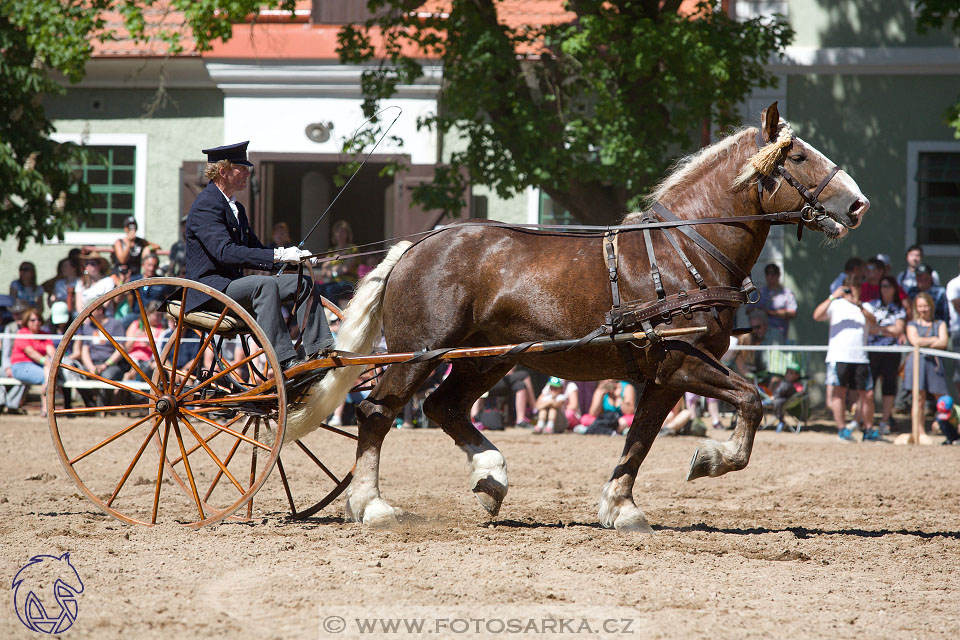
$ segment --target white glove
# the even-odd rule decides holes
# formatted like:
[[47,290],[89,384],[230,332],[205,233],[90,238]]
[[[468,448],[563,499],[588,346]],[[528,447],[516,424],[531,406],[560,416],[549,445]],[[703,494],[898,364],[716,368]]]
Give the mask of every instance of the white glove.
[[299,263],[304,256],[309,256],[310,252],[302,250],[296,247],[279,247],[274,249],[274,260],[278,262]]

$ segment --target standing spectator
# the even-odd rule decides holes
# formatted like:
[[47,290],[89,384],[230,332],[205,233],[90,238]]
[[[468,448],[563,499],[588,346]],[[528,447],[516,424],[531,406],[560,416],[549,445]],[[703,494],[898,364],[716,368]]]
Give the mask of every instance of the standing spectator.
[[868,441],[881,440],[879,429],[873,428],[874,401],[872,395],[873,384],[868,357],[863,348],[866,342],[868,324],[876,322],[875,315],[860,302],[860,279],[850,275],[844,284],[816,307],[813,314],[814,321],[829,321],[829,337],[826,361],[827,400],[837,426],[839,439],[853,442],[852,430],[844,425],[847,390],[857,391],[860,416],[863,422],[863,440]]
[[180,220],[180,234],[179,238],[171,247],[169,254],[169,260],[164,271],[164,276],[175,277],[183,277],[185,270],[186,256],[185,231],[187,216],[183,216]]
[[[916,274],[917,269],[923,262],[923,251],[921,247],[915,244],[909,247],[906,252],[905,257],[907,264],[907,268],[896,276],[897,282],[904,291],[909,292],[910,289],[917,285]],[[940,286],[940,279],[937,271],[930,271],[934,285]]]
[[[894,277],[888,275],[881,277],[879,286],[880,292],[879,297],[868,302],[864,306],[872,312],[877,321],[869,326],[867,346],[894,346],[904,334],[906,323],[906,311],[903,307],[898,295],[899,288]],[[898,374],[901,357],[900,353],[888,352],[869,352],[871,374],[875,384],[878,379],[882,380],[882,417],[879,427],[881,435],[889,433],[895,397],[897,392]]]
[[933,270],[929,265],[922,263],[915,268],[915,273],[916,285],[908,290],[907,295],[913,301],[919,293],[923,292],[928,294],[933,301],[935,318],[949,324],[950,316],[949,305],[945,288],[936,285],[932,279]]
[[[906,331],[907,342],[911,345],[936,349],[946,349],[948,345],[947,323],[934,317],[934,302],[928,293],[922,292],[915,297],[913,319],[907,324]],[[922,437],[926,435],[925,416],[927,399],[948,395],[947,386],[942,363],[939,357],[930,355],[922,355],[919,367],[919,388],[924,394],[921,404],[921,413]],[[905,390],[913,388],[913,353],[907,356],[904,371],[904,381],[903,385]]]
[[863,282],[861,286],[861,300],[865,301],[871,301],[880,298],[880,280],[884,275],[884,266],[882,262],[875,258],[871,258],[866,262]]
[[882,275],[891,275],[891,260],[888,254],[878,253],[875,257],[876,260],[883,264],[883,271]]
[[[320,289],[322,296],[334,302],[343,297],[351,295],[357,279],[358,260],[354,258],[343,258],[324,262],[319,269],[319,277],[323,283]],[[347,221],[339,220],[333,224],[331,232],[332,245],[329,252],[342,256],[355,253],[359,250],[353,244],[352,229]]]
[[18,301],[23,305],[37,309],[41,314],[43,309],[43,288],[37,284],[37,277],[34,263],[26,261],[19,265],[19,274],[18,279],[12,281],[10,285],[10,295],[13,299],[16,305]]
[[851,257],[846,261],[843,272],[838,275],[831,283],[829,287],[829,292],[834,292],[842,287],[848,278],[854,278],[861,283],[864,276],[865,264],[861,258],[857,257]]
[[[50,363],[54,355],[55,351],[52,340],[26,336],[44,333],[42,316],[35,308],[28,308],[21,316],[21,328],[17,331],[18,335],[14,342],[11,357],[11,370],[13,377],[22,382],[25,386],[34,385],[41,385],[41,395],[45,395],[47,377]],[[41,415],[46,417],[46,402],[41,404]]]
[[793,292],[781,284],[781,271],[778,265],[774,263],[769,263],[764,270],[766,286],[759,288],[759,307],[766,311],[769,326],[777,330],[786,338],[788,332],[790,320],[797,316],[797,302]]
[[140,274],[142,258],[154,251],[159,250],[160,246],[136,235],[138,227],[135,217],[131,216],[124,221],[125,235],[115,241],[113,248],[114,267],[121,266],[128,266],[130,273]]

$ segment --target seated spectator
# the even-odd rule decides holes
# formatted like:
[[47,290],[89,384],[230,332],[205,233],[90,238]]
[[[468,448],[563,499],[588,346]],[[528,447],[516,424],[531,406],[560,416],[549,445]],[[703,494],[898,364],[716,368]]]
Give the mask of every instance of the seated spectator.
[[[867,342],[868,346],[895,346],[904,334],[906,323],[906,312],[898,295],[899,288],[893,276],[883,276],[879,283],[880,296],[864,304],[874,315],[877,321],[869,326]],[[899,377],[900,354],[891,352],[868,352],[872,378],[876,385],[878,379],[882,381],[882,417],[879,427],[882,436],[890,433],[893,409]]]
[[692,421],[695,415],[691,408],[686,402],[686,398],[682,396],[670,411],[664,421],[658,434],[658,437],[671,436],[681,436]]
[[601,382],[594,393],[588,412],[582,415],[578,426],[574,428],[575,433],[607,435],[618,433],[623,433],[628,430],[634,417],[636,402],[636,389],[628,382],[609,379]]
[[[450,372],[452,365],[448,363],[444,363],[435,368],[404,408],[399,428],[427,427],[427,420],[422,411],[423,402],[440,384]],[[485,425],[479,421],[474,426],[480,430],[484,429]],[[372,377],[372,372],[368,372],[368,376]]]
[[[784,335],[777,330],[769,327],[766,312],[761,309],[753,309],[749,314],[751,333],[740,337],[739,345],[776,345],[785,343]],[[755,382],[759,385],[767,381],[769,377],[768,364],[768,354],[764,351],[742,350],[737,352],[734,361],[734,368],[745,377]]]
[[567,428],[570,429],[579,424],[582,413],[580,385],[573,381],[568,381],[564,390],[564,394],[567,399],[567,403],[564,409],[564,416],[567,423]]
[[855,390],[858,396],[859,414],[863,422],[863,440],[868,441],[881,440],[879,430],[873,427],[874,402],[872,393],[873,385],[867,353],[863,348],[866,342],[868,324],[876,322],[875,315],[860,302],[860,278],[850,275],[843,285],[817,306],[813,314],[814,321],[829,321],[829,336],[826,363],[827,400],[837,426],[839,439],[853,442],[852,430],[844,424],[847,390]]
[[37,276],[34,263],[26,261],[19,265],[19,275],[17,279],[12,281],[10,285],[10,296],[13,298],[15,305],[18,301],[21,305],[35,309],[42,314],[44,293],[42,287],[37,284]]
[[[905,270],[897,274],[896,279],[901,288],[908,293],[911,288],[917,285],[916,274],[916,270],[919,265],[923,263],[923,251],[921,246],[915,244],[908,248],[905,255],[907,266]],[[939,274],[935,271],[930,271],[931,277],[935,286],[940,286],[940,279]]]
[[[934,317],[934,305],[929,293],[921,292],[915,297],[913,319],[906,325],[906,338],[909,345],[938,349],[946,349],[948,345],[947,323]],[[919,387],[924,401],[929,397],[937,398],[944,395],[949,395],[942,362],[939,357],[931,355],[922,355],[919,367]],[[909,353],[904,368],[904,379],[903,386],[905,390],[913,388],[913,354]],[[925,415],[927,402],[922,402],[921,416],[922,436],[926,436]]]
[[[172,293],[172,287],[155,284],[137,287],[145,307],[149,307],[153,302],[157,307]],[[159,258],[153,254],[143,258],[140,274],[131,275],[129,281],[158,277]],[[124,326],[128,326],[136,320],[140,319],[140,312],[135,300],[135,296],[131,293],[128,300],[129,312],[123,316],[121,320]]]
[[138,227],[135,217],[130,216],[125,221],[124,227],[125,231],[124,236],[116,240],[113,247],[113,267],[126,266],[131,274],[140,274],[142,258],[161,248],[160,246],[136,235]]
[[781,272],[779,266],[774,263],[769,263],[764,270],[766,285],[759,288],[760,299],[757,305],[767,313],[769,326],[780,332],[785,338],[788,334],[790,320],[797,316],[797,302],[793,292],[781,283]]
[[[14,342],[10,361],[12,375],[26,386],[33,385],[41,385],[41,395],[45,395],[47,378],[49,367],[55,352],[53,342],[48,339],[28,337],[30,335],[43,333],[43,321],[39,312],[32,307],[23,312],[21,319],[21,328],[17,331],[18,336]],[[46,404],[44,401],[41,405],[41,415],[46,417]]]
[[560,378],[550,377],[535,405],[535,410],[537,414],[537,423],[534,429],[534,433],[544,433],[548,434],[561,433],[567,430],[566,411],[568,400],[564,391],[564,383]]
[[[81,329],[81,335],[91,337],[81,343],[81,362],[85,370],[108,380],[121,380],[123,376],[129,369],[129,364],[92,322],[87,321]],[[107,317],[103,305],[97,305],[92,312],[92,317],[115,339],[123,337],[125,333],[120,321],[113,318]],[[79,391],[87,406],[93,406],[95,402],[93,394],[88,390]],[[113,397],[113,393],[108,391],[98,394],[100,402],[105,403]]]
[[76,285],[79,280],[79,274],[76,263],[67,257],[58,262],[57,275],[53,283],[52,291],[48,297],[48,302],[51,306],[56,302],[63,302],[67,304],[68,310],[76,309],[75,296]]
[[[13,318],[1,331],[9,336],[3,338],[0,350],[0,377],[13,377],[11,360],[15,339],[11,334],[17,334],[23,327],[24,312],[28,310],[21,302],[11,305],[11,314]],[[2,403],[1,410],[9,414],[22,415],[27,412],[21,408],[25,387],[21,385],[14,386],[0,386],[0,399]]]
[[960,424],[960,406],[956,405],[950,395],[944,395],[938,398],[936,406],[936,424],[945,438],[943,445],[960,444],[960,434],[958,434],[958,424]]
[[[128,325],[126,332],[127,341],[125,346],[128,354],[147,376],[151,376],[153,372],[153,366],[155,359],[147,332],[148,328],[143,325],[142,319],[138,319]],[[160,311],[158,302],[152,301],[146,305],[146,312],[149,324],[149,329],[152,334],[156,345],[159,345],[162,336],[166,328],[164,320]],[[123,380],[136,380],[140,377],[135,370],[131,368],[123,376]]]
[[[320,292],[323,297],[335,302],[341,298],[350,296],[357,281],[357,260],[353,258],[343,258],[336,260],[331,260],[321,264],[318,276],[321,282]],[[333,226],[331,232],[331,246],[328,252],[338,255],[347,255],[359,251],[353,244],[352,230],[348,222],[344,220],[338,220]]]
[[76,306],[73,311],[78,313],[96,299],[114,288],[115,282],[111,279],[103,280],[109,270],[109,263],[98,252],[90,251],[81,254],[80,258],[83,265],[83,272],[78,280],[75,290],[75,302]]
[[800,380],[801,375],[799,364],[794,362],[787,365],[786,371],[779,383],[773,390],[771,405],[777,420],[776,433],[781,433],[785,427],[784,418],[785,406],[789,400],[797,394],[803,392],[804,388],[803,384]]
[[865,264],[861,258],[857,257],[851,257],[845,262],[844,271],[839,274],[829,285],[829,291],[833,292],[842,287],[845,281],[849,278],[855,278],[861,282],[864,276]]
[[[486,398],[504,397],[513,399],[516,413],[515,426],[522,428],[531,428],[532,426],[527,418],[529,410],[533,408],[536,395],[533,390],[532,384],[529,373],[524,369],[516,365],[486,393]],[[481,422],[480,415],[485,404],[483,396],[475,402],[471,411],[471,419],[476,426],[477,422]]]
[[945,288],[935,285],[932,276],[933,270],[929,265],[922,263],[915,268],[914,273],[916,281],[916,285],[907,291],[907,296],[911,301],[915,299],[919,293],[927,293],[933,301],[934,317],[936,319],[949,324],[950,318],[949,304],[948,302]]

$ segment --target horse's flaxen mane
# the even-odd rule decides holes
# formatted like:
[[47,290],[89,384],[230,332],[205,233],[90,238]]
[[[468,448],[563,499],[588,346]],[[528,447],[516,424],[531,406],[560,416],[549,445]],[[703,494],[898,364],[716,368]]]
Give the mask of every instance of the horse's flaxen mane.
[[[699,177],[703,169],[729,155],[732,149],[739,149],[740,144],[745,140],[753,140],[757,131],[756,127],[744,127],[715,143],[677,160],[668,174],[654,189],[646,199],[647,206],[660,200],[673,189],[689,184],[694,178]],[[642,212],[633,212],[624,217],[623,224],[629,224],[639,222]]]

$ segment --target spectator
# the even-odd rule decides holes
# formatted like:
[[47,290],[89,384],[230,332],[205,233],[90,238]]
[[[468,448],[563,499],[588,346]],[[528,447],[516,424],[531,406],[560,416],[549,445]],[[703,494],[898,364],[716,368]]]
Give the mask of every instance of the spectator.
[[292,241],[290,232],[287,223],[281,221],[274,224],[271,236],[271,240],[272,244],[267,248],[273,248],[291,246],[294,244]]
[[[171,294],[172,287],[155,284],[142,286],[137,289],[146,308],[153,304],[157,307]],[[148,255],[143,258],[141,274],[130,275],[130,281],[156,277],[160,261],[156,255]],[[129,296],[129,311],[122,317],[121,322],[126,327],[136,320],[140,319],[140,312],[132,292]]]
[[185,272],[186,254],[185,236],[186,232],[185,228],[186,224],[187,216],[183,216],[180,220],[180,233],[179,238],[171,247],[169,254],[169,260],[163,274],[170,277],[183,277]]
[[[768,317],[763,309],[754,309],[749,314],[751,333],[740,337],[739,344],[744,345],[770,345],[783,344],[785,340],[783,334],[768,326]],[[743,375],[759,384],[764,383],[769,377],[766,351],[741,350],[736,352],[736,356],[734,361],[735,369]]]
[[[321,294],[327,299],[335,302],[339,299],[350,295],[357,280],[357,260],[353,258],[344,258],[323,262],[319,270],[319,277],[323,283],[320,288]],[[358,249],[352,244],[353,240],[352,230],[348,222],[344,220],[338,220],[333,226],[331,233],[331,239],[332,245],[329,252],[339,255],[346,255],[356,253]]]
[[636,399],[636,392],[633,386],[628,382],[609,379],[601,382],[594,393],[589,411],[581,416],[580,425],[573,430],[578,433],[602,434],[624,433],[631,425],[635,411]]
[[[129,364],[92,322],[88,321],[81,329],[81,334],[90,338],[82,343],[81,350],[81,362],[85,370],[108,380],[120,380],[129,368]],[[123,336],[125,332],[119,320],[107,317],[103,305],[97,305],[92,312],[92,318],[96,319],[109,335],[116,339]],[[93,397],[88,390],[80,390],[88,407],[94,405]],[[108,392],[99,394],[101,402],[105,402],[112,394]]]
[[37,283],[37,277],[34,263],[26,261],[19,265],[19,274],[18,279],[12,281],[10,285],[10,295],[13,299],[15,304],[19,301],[21,305],[34,308],[42,315],[44,291]]
[[878,253],[875,257],[876,260],[883,264],[883,276],[890,275],[891,269],[891,261],[889,255],[882,253]]
[[142,258],[154,251],[159,250],[160,246],[136,235],[138,227],[135,217],[131,216],[124,221],[125,235],[115,241],[113,248],[113,266],[127,266],[131,274],[140,274]]
[[571,429],[580,423],[580,419],[582,415],[582,409],[580,399],[580,388],[576,382],[572,381],[568,381],[564,390],[564,394],[567,399],[567,403],[564,409],[564,416],[566,420],[568,429]]
[[863,441],[876,441],[881,439],[878,429],[873,428],[874,401],[872,395],[873,384],[868,357],[863,348],[868,334],[868,324],[876,322],[875,315],[860,302],[860,278],[850,275],[844,284],[816,307],[813,314],[814,321],[829,321],[829,336],[826,362],[827,400],[837,426],[839,439],[853,442],[852,430],[844,424],[847,390],[855,390],[858,396],[859,414],[862,420]]
[[115,285],[111,278],[101,283],[109,269],[109,264],[98,252],[92,251],[81,254],[80,258],[83,265],[83,272],[77,283],[75,290],[75,301],[76,307],[72,310],[78,313],[97,298],[113,289]]
[[[493,398],[500,397],[513,398],[516,415],[515,426],[522,428],[531,428],[532,426],[527,418],[528,410],[533,408],[536,396],[533,389],[529,373],[519,366],[515,366],[486,393],[487,398]],[[480,415],[484,405],[485,398],[480,398],[475,402],[471,412],[471,418],[475,425],[480,421]]]
[[780,283],[781,273],[779,266],[774,263],[769,263],[764,270],[766,286],[760,288],[759,307],[766,311],[769,326],[780,332],[785,338],[788,334],[789,323],[797,314],[797,302],[793,292]]
[[[907,341],[910,345],[938,349],[946,349],[948,345],[947,323],[934,317],[934,304],[930,295],[924,291],[915,296],[913,318],[906,326]],[[942,363],[939,357],[930,355],[922,355],[919,367],[919,389],[924,393],[921,412],[922,436],[926,436],[926,428],[924,424],[927,398],[936,398],[948,394],[947,386]],[[904,380],[903,385],[905,390],[913,388],[913,353],[907,355],[904,371]]]
[[884,264],[879,260],[875,258],[870,258],[865,265],[864,278],[861,287],[861,292],[860,299],[864,301],[872,301],[880,298],[880,280],[884,275]]
[[[887,275],[880,279],[880,296],[864,304],[874,316],[877,321],[869,326],[867,342],[868,346],[895,346],[904,334],[906,323],[906,311],[903,307],[898,294],[899,288],[894,277]],[[889,434],[895,397],[897,392],[898,374],[901,357],[899,353],[887,352],[869,352],[871,374],[875,385],[879,377],[882,382],[882,417],[879,427],[881,435]]]
[[800,366],[795,362],[791,362],[787,364],[784,376],[774,390],[771,403],[777,420],[776,433],[780,433],[784,430],[785,426],[784,420],[785,406],[789,400],[797,394],[803,392],[804,388],[802,382],[800,382]]
[[52,291],[48,298],[48,302],[51,306],[58,301],[66,303],[69,311],[76,308],[75,297],[76,286],[79,280],[79,275],[76,263],[69,258],[65,258],[59,261],[57,269],[57,275],[54,281]]
[[658,437],[671,436],[678,436],[684,433],[686,428],[692,421],[695,415],[691,408],[686,402],[686,397],[680,398],[670,411],[664,421],[658,434]]
[[[27,412],[21,408],[25,387],[21,385],[6,387],[0,387],[0,397],[4,403],[0,409],[9,414],[22,415]],[[2,350],[0,350],[0,377],[13,377],[12,368],[12,356],[15,337],[4,337],[2,341]],[[13,320],[3,328],[3,333],[10,335],[18,333],[23,326],[24,313],[27,309],[20,303],[14,303],[12,307]]]
[[[54,355],[55,351],[52,340],[27,336],[43,333],[43,320],[39,312],[34,308],[28,308],[21,316],[21,328],[17,331],[18,336],[14,342],[11,357],[11,372],[14,378],[22,382],[25,386],[34,385],[41,385],[41,395],[45,395],[47,378],[50,363]],[[41,405],[41,415],[46,417],[46,404],[44,401]]]
[[842,288],[847,279],[852,277],[862,282],[864,276],[865,264],[861,258],[857,257],[851,257],[846,261],[843,272],[838,275],[831,283],[829,287],[829,292],[834,292],[838,289]]
[[[126,332],[127,341],[125,346],[128,354],[147,376],[151,376],[153,372],[154,355],[147,332],[148,328],[144,327],[142,319],[129,323]],[[150,330],[154,338],[154,342],[158,345],[166,327],[162,315],[159,311],[159,302],[144,303]],[[123,375],[123,380],[135,380],[140,376],[132,368]]]
[[945,438],[943,445],[960,444],[960,434],[958,434],[958,424],[960,424],[960,406],[956,405],[950,395],[943,395],[938,400],[936,406],[936,423]]
[[[907,264],[907,268],[896,276],[897,282],[904,291],[909,292],[910,289],[917,285],[916,274],[917,267],[923,263],[923,249],[918,245],[912,245],[907,250],[905,256]],[[940,279],[937,271],[930,271],[934,285],[940,286]]]
[[[950,280],[945,287],[947,300],[950,306],[950,319],[948,327],[950,337],[953,351],[960,351],[960,274],[958,276]],[[960,364],[955,361],[954,371],[952,381],[960,394]]]
[[907,294],[911,301],[914,300],[919,293],[924,292],[928,294],[933,301],[934,309],[934,317],[939,320],[949,324],[950,316],[949,305],[945,288],[935,285],[932,276],[933,271],[929,265],[921,263],[917,265],[914,271],[914,276],[916,280],[916,285],[908,290]]
[[545,385],[534,407],[537,414],[537,422],[533,432],[549,434],[561,433],[567,430],[568,424],[566,420],[566,409],[568,402],[564,389],[564,383],[560,378],[551,377]]

